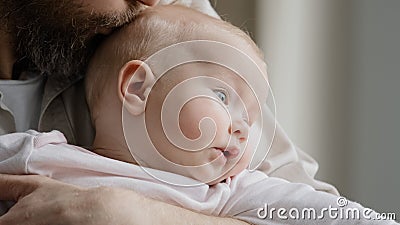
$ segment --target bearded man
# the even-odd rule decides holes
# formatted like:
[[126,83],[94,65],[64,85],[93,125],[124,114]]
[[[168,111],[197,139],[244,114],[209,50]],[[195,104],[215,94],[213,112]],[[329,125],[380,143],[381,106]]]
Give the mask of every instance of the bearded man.
[[[46,131],[54,129],[58,129],[63,132],[71,143],[89,146],[92,138],[90,122],[87,117],[84,95],[80,94],[82,79],[88,59],[103,36],[109,33],[115,28],[129,22],[144,5],[139,1],[105,0],[101,1],[89,0],[80,1],[28,0],[7,1],[3,0],[0,4],[1,25],[0,30],[1,34],[0,45],[1,56],[0,67],[0,92],[2,104],[0,111],[0,134],[25,131],[31,129]],[[158,0],[147,0],[142,2],[148,5],[155,5]]]
[[[59,130],[67,137],[69,143],[84,146],[90,146],[94,136],[85,99],[83,79],[87,62],[101,40],[115,29],[133,20],[138,12],[144,7],[156,5],[160,0],[0,0],[0,135],[15,132],[21,132],[31,129],[42,131]],[[12,201],[12,207],[0,207],[0,225],[19,224],[83,224],[87,225],[118,224],[241,224],[244,222],[231,219],[206,216],[140,196],[134,192],[115,188],[83,188],[58,182],[45,177],[32,176],[0,175],[0,200]],[[286,147],[278,153],[285,153],[284,160],[277,161],[267,168],[270,172],[279,171],[275,174],[291,174],[284,171],[300,169],[292,180],[311,183],[320,190],[333,190],[328,186],[321,185],[312,179],[315,171],[305,171],[304,168],[314,168],[314,161],[295,149],[281,133],[282,139],[276,142]],[[208,0],[161,0],[162,4],[182,3],[217,17]]]

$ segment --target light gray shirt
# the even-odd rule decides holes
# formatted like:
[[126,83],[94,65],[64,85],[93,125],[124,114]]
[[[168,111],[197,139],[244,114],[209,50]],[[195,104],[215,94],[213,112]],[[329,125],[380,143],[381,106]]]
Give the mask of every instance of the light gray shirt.
[[40,116],[40,112],[44,89],[44,76],[35,76],[31,75],[25,80],[0,80],[0,134],[15,132],[22,132],[31,129],[37,130]]

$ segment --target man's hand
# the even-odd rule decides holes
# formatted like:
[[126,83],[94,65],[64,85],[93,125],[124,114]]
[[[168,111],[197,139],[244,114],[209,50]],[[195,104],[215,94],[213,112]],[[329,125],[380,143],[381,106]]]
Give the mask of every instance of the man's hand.
[[156,201],[142,196],[133,191],[123,189],[102,187],[96,188],[83,188],[59,182],[42,176],[32,175],[0,175],[0,200],[16,201],[16,204],[4,215],[0,219],[0,225],[35,225],[39,224],[44,225],[77,225],[81,224],[90,225],[100,225],[159,224],[246,224],[240,221],[227,218],[222,218],[207,216],[161,202]]
[[[107,208],[107,201],[113,197],[113,192],[105,188],[100,188],[86,189],[62,183],[45,177],[33,175],[16,176],[12,175],[0,175],[0,199],[5,200],[16,201],[16,204],[4,215],[0,219],[0,225],[11,225],[16,224],[20,225],[53,224],[67,225],[72,224],[123,224],[121,223],[114,223],[113,217],[119,216],[120,207],[114,204],[114,211]],[[131,196],[136,193],[132,192]],[[117,214],[111,214],[117,212]]]

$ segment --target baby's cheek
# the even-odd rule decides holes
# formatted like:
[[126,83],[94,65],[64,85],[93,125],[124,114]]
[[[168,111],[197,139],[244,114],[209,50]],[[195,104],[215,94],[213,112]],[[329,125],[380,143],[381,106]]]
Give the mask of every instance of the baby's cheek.
[[229,115],[221,104],[213,100],[206,98],[195,98],[185,104],[180,112],[179,117],[179,122],[180,128],[182,132],[187,138],[191,139],[195,139],[199,138],[201,134],[200,127],[200,123],[202,119],[207,120],[214,121],[214,126],[212,123],[208,123],[204,128],[203,132],[212,132],[216,130],[218,133],[229,126]]
[[179,117],[179,126],[182,132],[187,138],[191,139],[195,139],[199,137],[200,137],[199,123],[202,117],[199,114],[195,109],[195,104],[193,104],[196,100],[192,100],[184,105],[184,106],[180,112]]
[[237,161],[236,161],[234,166],[230,172],[229,171],[228,176],[235,176],[247,168],[251,160],[252,154],[252,152],[247,150],[246,151]]

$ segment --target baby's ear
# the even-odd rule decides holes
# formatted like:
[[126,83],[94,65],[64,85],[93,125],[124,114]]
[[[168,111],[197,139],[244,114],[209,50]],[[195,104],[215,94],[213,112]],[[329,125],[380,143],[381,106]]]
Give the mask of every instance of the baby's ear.
[[133,60],[126,63],[121,69],[119,73],[118,82],[118,95],[125,108],[132,114],[137,116],[144,112],[146,99],[151,87],[155,81],[155,78],[149,66],[145,63],[139,60]]

